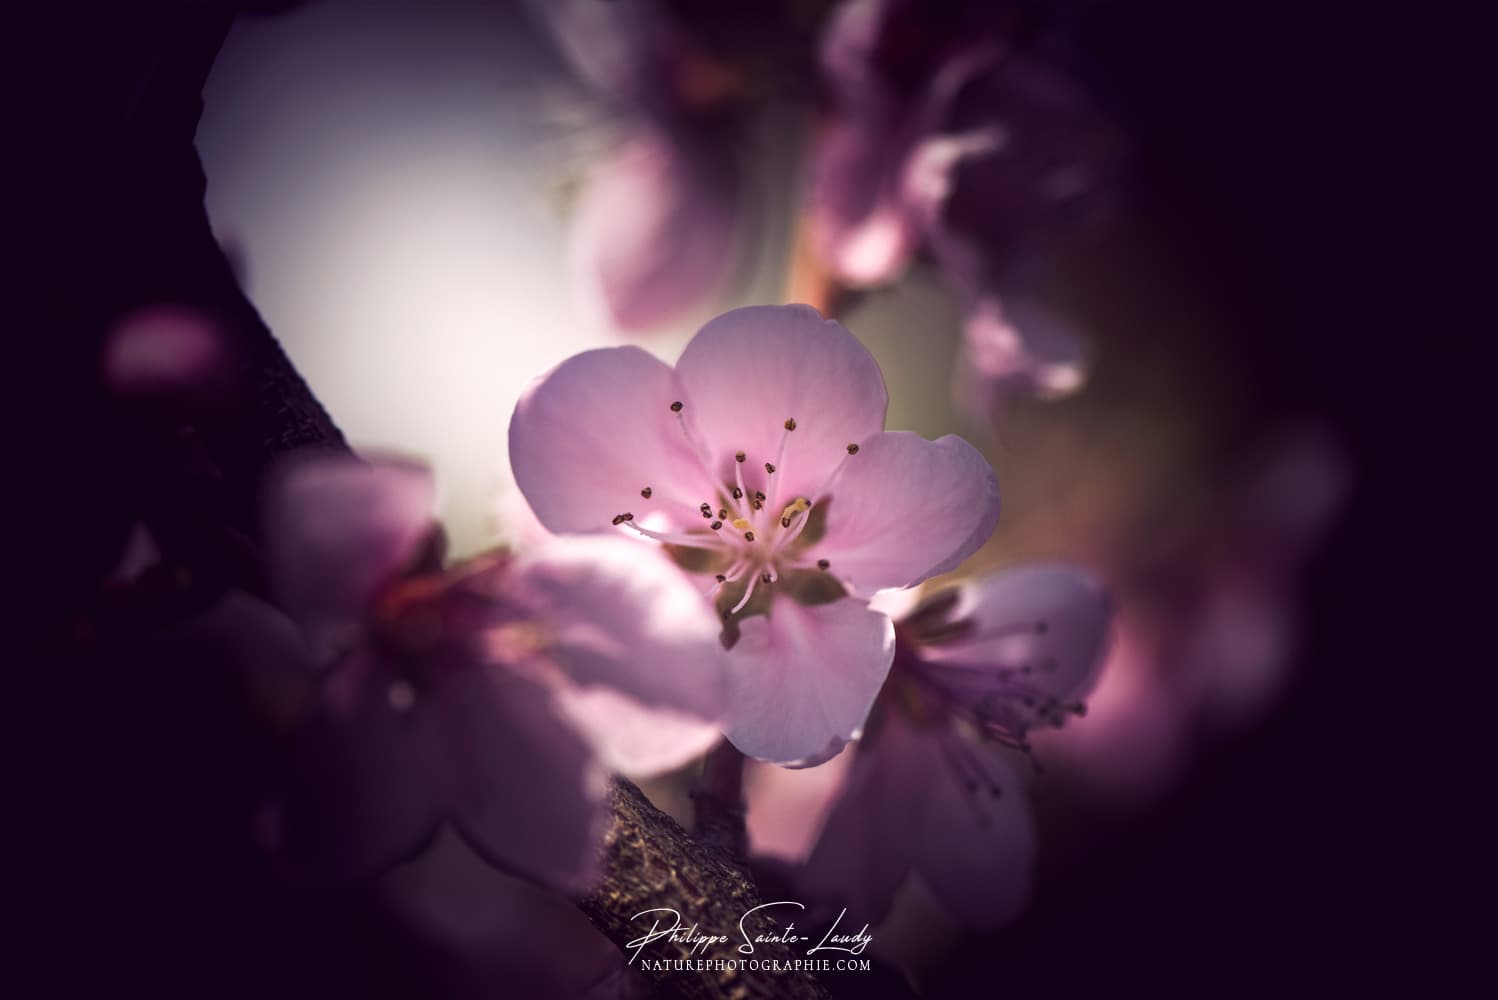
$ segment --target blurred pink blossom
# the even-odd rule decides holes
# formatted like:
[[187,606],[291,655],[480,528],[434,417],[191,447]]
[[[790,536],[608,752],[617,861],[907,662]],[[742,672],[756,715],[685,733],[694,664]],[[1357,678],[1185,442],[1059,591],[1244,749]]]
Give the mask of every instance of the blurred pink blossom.
[[716,620],[671,565],[618,539],[558,540],[519,557],[485,556],[441,574],[432,549],[432,482],[425,469],[406,463],[365,464],[350,458],[323,458],[291,464],[273,485],[266,529],[271,584],[278,601],[301,627],[307,643],[284,651],[327,673],[295,737],[284,774],[261,817],[260,835],[290,874],[335,882],[372,875],[421,848],[442,824],[450,824],[490,863],[561,889],[582,889],[594,876],[607,766],[653,774],[700,754],[717,736],[723,689]]
[[[970,376],[1000,395],[1022,390],[1054,395],[1075,389],[1083,381],[1077,346],[1057,344],[1053,322],[999,305],[1018,278],[1021,257],[1029,269],[1053,236],[1094,216],[1113,168],[1115,140],[1086,93],[1033,39],[1021,39],[1023,17],[1016,4],[902,0],[845,0],[830,14],[822,41],[820,62],[831,104],[814,155],[809,206],[814,250],[836,278],[854,288],[896,280],[921,248],[928,252],[954,287],[966,311],[970,352],[984,352],[990,363],[976,357]],[[1001,363],[994,361],[999,336],[1004,340]]]

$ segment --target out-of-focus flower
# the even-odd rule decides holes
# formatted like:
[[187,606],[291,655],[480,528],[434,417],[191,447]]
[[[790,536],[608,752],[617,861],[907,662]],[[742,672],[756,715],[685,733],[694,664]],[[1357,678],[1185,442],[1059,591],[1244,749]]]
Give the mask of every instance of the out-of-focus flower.
[[998,516],[998,493],[993,471],[973,446],[952,435],[931,443],[911,433],[883,431],[887,394],[877,363],[851,333],[805,305],[734,309],[703,326],[673,368],[634,347],[605,349],[578,354],[538,380],[519,401],[510,428],[510,455],[516,481],[544,526],[558,533],[627,531],[662,544],[685,571],[703,581],[722,620],[732,692],[725,734],[744,753],[779,764],[810,764],[825,760],[856,736],[889,669],[895,641],[890,619],[864,603],[876,590],[910,586],[954,568],[988,538]]
[[571,267],[584,304],[620,332],[650,331],[663,327],[721,292],[741,257],[743,237],[739,216],[739,183],[732,152],[690,147],[657,129],[641,128],[595,166],[578,202],[572,232]]
[[679,764],[706,749],[717,733],[723,682],[715,619],[675,568],[621,540],[559,540],[518,557],[484,556],[443,574],[431,554],[433,486],[424,468],[399,463],[365,464],[341,457],[299,463],[286,470],[273,491],[266,533],[272,591],[308,637],[313,662],[330,665],[316,702],[297,733],[284,776],[262,816],[261,835],[289,872],[310,879],[343,881],[373,874],[419,849],[444,822],[451,825],[490,863],[555,887],[578,890],[593,878],[607,765],[646,774]]
[[690,20],[667,5],[649,0],[565,0],[534,4],[541,19],[578,75],[623,119],[625,136],[590,172],[576,207],[571,252],[572,268],[585,305],[619,333],[650,333],[707,305],[725,287],[742,259],[746,235],[745,193],[738,158],[745,108],[741,73],[725,55],[698,37]]
[[165,304],[139,308],[123,317],[111,330],[105,342],[102,357],[102,373],[105,384],[119,396],[145,403],[166,402],[180,418],[185,406],[194,411],[203,406],[222,403],[238,371],[240,359],[218,321],[205,312],[185,306]]
[[1123,601],[1115,642],[1086,727],[1043,750],[1066,770],[1114,796],[1147,796],[1158,793],[1187,762],[1184,751],[1203,737],[1218,738],[1263,715],[1287,687],[1298,638],[1301,571],[1344,504],[1353,475],[1343,451],[1321,431],[1301,427],[1252,460],[1243,472],[1172,513],[1173,529],[1129,552],[1098,552],[1124,584]]
[[898,622],[900,642],[893,671],[814,845],[801,857],[797,885],[811,898],[848,906],[854,920],[882,919],[901,883],[914,872],[953,919],[975,929],[993,928],[1017,917],[1027,900],[1034,849],[1032,821],[1022,782],[997,747],[1024,748],[1031,729],[1058,726],[1082,709],[1078,698],[1093,684],[1102,657],[1110,616],[1109,598],[1093,576],[1069,566],[1042,564],[1013,569],[931,597]]
[[964,325],[962,356],[966,364],[959,369],[956,396],[973,414],[985,419],[997,419],[1010,399],[1021,396],[1058,397],[1078,389],[1086,377],[1087,341],[1067,323],[1042,306],[1019,299],[1006,299],[1002,305],[993,297],[978,304],[970,313]]
[[519,1000],[550,1000],[561,997],[579,1000],[621,1000],[648,995],[650,981],[626,964],[623,954],[565,897],[494,869],[477,856],[457,837],[445,830],[421,856],[392,870],[376,887],[377,898],[388,908],[398,925],[422,946],[418,953],[431,982],[442,984],[438,995],[456,1000],[503,997]]
[[967,311],[969,342],[992,340],[996,329],[1018,336],[997,374],[977,370],[978,378],[996,380],[1005,392],[1025,385],[1055,394],[1080,384],[1080,354],[1069,348],[1058,362],[1043,330],[1033,332],[999,307],[999,293],[1013,284],[1019,255],[1031,259],[1054,234],[1096,213],[1102,182],[1111,169],[1113,137],[1081,87],[1028,40],[1019,5],[985,2],[918,2],[914,0],[846,0],[829,18],[821,50],[822,71],[832,101],[813,164],[810,207],[813,246],[826,267],[841,283],[858,288],[896,279],[921,247],[928,251],[954,286]]

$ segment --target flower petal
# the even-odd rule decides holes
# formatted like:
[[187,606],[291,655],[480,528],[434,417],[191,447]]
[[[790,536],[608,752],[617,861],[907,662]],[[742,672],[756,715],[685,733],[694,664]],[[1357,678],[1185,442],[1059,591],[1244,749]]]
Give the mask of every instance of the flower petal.
[[917,731],[892,713],[857,748],[845,788],[829,816],[799,878],[797,886],[814,899],[835,901],[848,906],[850,923],[878,922],[887,912],[894,895],[910,871],[920,845],[921,817],[927,813],[926,802],[931,793],[933,772],[942,766],[932,734]]
[[[726,482],[734,482],[734,452],[746,452],[746,487],[765,489],[772,499],[814,495],[846,454],[846,447],[882,430],[888,399],[882,375],[872,355],[848,330],[806,305],[746,307],[730,311],[707,323],[686,347],[676,367],[689,398],[687,416],[709,454],[710,468]],[[767,461],[778,466],[774,476],[764,474]],[[795,431],[786,431],[786,421],[794,419]]]
[[887,587],[907,587],[954,568],[987,541],[999,514],[999,496],[994,472],[982,455],[963,439],[949,435],[932,442],[908,432],[885,432],[864,440],[857,454],[849,457],[827,489],[830,500],[825,537],[813,547],[813,555],[830,560],[831,571],[861,595]]
[[858,753],[849,751],[815,767],[791,769],[750,760],[745,767],[744,789],[747,808],[746,824],[751,854],[757,858],[772,857],[800,865],[807,860],[833,809],[840,799]]
[[931,786],[920,825],[920,837],[914,868],[944,909],[966,927],[987,931],[1013,921],[1023,910],[1029,896],[1035,849],[1033,822],[1027,796],[1020,781],[992,749],[970,745],[954,732],[943,730],[931,738],[943,742],[944,766],[935,766],[925,778]]
[[995,676],[1006,678],[1011,686],[1022,686],[1029,702],[1018,697],[1003,700],[1017,715],[1011,727],[1020,731],[1053,718],[1046,705],[1079,699],[1095,682],[1103,657],[1112,612],[1109,595],[1095,575],[1065,564],[1034,564],[987,576],[965,587],[949,618],[953,622],[970,621],[970,626],[945,642],[921,645],[922,668],[944,688],[977,699],[995,694]]
[[650,331],[683,318],[724,288],[740,258],[742,248],[739,186],[734,162],[716,150],[680,143],[661,133],[645,130],[630,139],[592,172],[578,206],[572,237],[571,263],[585,299],[603,316],[606,323],[620,332]]
[[371,877],[412,855],[430,839],[442,816],[441,787],[431,781],[441,764],[427,707],[397,708],[389,695],[398,677],[374,657],[361,653],[349,658],[328,679],[314,714],[298,735],[286,771],[262,813],[259,826],[264,844],[293,880],[316,884],[345,884]]
[[297,461],[281,470],[270,490],[265,531],[270,582],[278,603],[308,631],[316,648],[323,649],[335,633],[359,622],[377,589],[397,575],[416,554],[418,545],[433,528],[434,485],[428,469],[418,464],[393,460],[367,463],[346,455]]
[[753,616],[742,621],[739,640],[729,653],[730,707],[725,734],[744,754],[771,762],[794,766],[825,761],[858,734],[891,666],[894,648],[893,626],[887,617],[850,598],[810,608],[782,598],[773,602],[769,616]]
[[444,829],[428,851],[382,878],[373,890],[402,930],[423,944],[415,969],[443,984],[439,995],[452,999],[494,996],[497,983],[504,983],[504,995],[515,997],[592,997],[591,987],[625,965],[620,951],[566,898],[496,869],[481,858],[454,832]]
[[447,782],[451,784],[452,814],[456,826],[479,854],[498,866],[565,892],[587,889],[597,875],[597,850],[606,816],[604,801],[607,779],[585,739],[563,720],[547,687],[498,668],[458,669],[444,678],[432,696],[438,703],[433,713],[440,718]]
[[726,655],[719,640],[720,621],[696,585],[662,554],[623,538],[557,538],[514,560],[510,567],[518,604],[547,625],[546,656],[562,669],[571,688],[559,695],[570,717],[592,735],[607,764],[633,774],[648,774],[674,767],[705,751],[717,736],[727,702]]
[[543,526],[556,533],[610,531],[613,517],[629,511],[641,520],[656,515],[667,526],[695,525],[701,520],[696,507],[715,493],[687,441],[682,423],[670,407],[686,395],[671,368],[637,347],[620,347],[587,351],[570,358],[532,384],[516,406],[509,429],[509,455],[517,484]]
[[998,415],[1009,398],[1021,394],[1053,399],[1076,390],[1086,381],[1087,342],[1071,325],[1039,306],[1024,302],[1000,304],[997,298],[987,294],[970,313],[964,323],[963,355],[967,365],[964,389],[972,409],[983,420]]
[[901,121],[866,114],[856,119],[839,118],[827,123],[819,134],[811,178],[809,216],[813,245],[824,266],[845,284],[856,288],[881,284],[897,278],[909,261],[920,238],[913,215],[907,210],[898,180],[911,145]]

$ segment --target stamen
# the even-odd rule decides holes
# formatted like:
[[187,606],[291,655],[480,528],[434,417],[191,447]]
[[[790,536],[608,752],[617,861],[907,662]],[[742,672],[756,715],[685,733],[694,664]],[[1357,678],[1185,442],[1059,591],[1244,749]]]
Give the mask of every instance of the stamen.
[[746,460],[746,453],[742,451],[736,452],[735,458],[736,462],[740,463],[744,463]]
[[743,499],[744,493],[742,488],[736,486],[732,491],[732,495],[735,500]]
[[752,543],[755,539],[755,534],[751,531],[746,531],[744,535],[745,540]]
[[[782,436],[773,462],[764,463],[767,475],[772,475],[784,465],[787,443],[791,432],[795,430],[797,425],[794,418],[787,418],[783,425],[785,430]],[[779,482],[772,480],[772,494],[778,495]]]
[[761,574],[760,578],[763,583],[769,584],[774,580],[774,576],[770,571],[766,571]]
[[[803,516],[787,531],[782,532],[776,540],[773,552],[779,552],[794,542],[804,530],[810,520],[808,516]],[[783,521],[789,519],[793,510],[805,514],[812,509],[813,503],[805,497],[798,497],[783,513]]]
[[859,451],[859,445],[855,443],[849,443],[846,448],[848,455],[856,455]]
[[720,520],[726,520],[729,515],[727,509],[723,508],[719,508],[717,515]]
[[830,561],[824,558],[817,560],[816,564],[817,568],[824,571],[828,570],[830,567]]
[[651,487],[647,486],[640,491],[641,498],[649,499],[651,498],[653,491]]
[[617,522],[643,536],[663,543],[695,548],[718,548],[720,544],[718,536],[709,535],[660,532],[644,528],[621,516]]
[[670,410],[675,413],[680,413],[683,409],[684,405],[683,402],[678,400],[679,401],[673,401],[670,405]]
[[726,619],[737,613],[747,605],[754,591],[759,578],[751,576],[745,590],[745,592],[738,603],[723,616]]
[[716,531],[721,530],[723,522],[719,520],[713,520],[710,525],[711,530]]

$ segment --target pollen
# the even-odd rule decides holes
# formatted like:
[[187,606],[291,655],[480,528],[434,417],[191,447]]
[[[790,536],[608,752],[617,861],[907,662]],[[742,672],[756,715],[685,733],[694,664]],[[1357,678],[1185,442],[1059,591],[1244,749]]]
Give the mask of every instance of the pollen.
[[787,522],[796,514],[805,512],[811,508],[811,503],[806,497],[798,497],[783,509],[781,517],[782,522],[788,526]]
[[747,530],[751,527],[751,522],[745,518],[741,517],[737,517],[732,520],[731,523],[735,528],[742,531]]

